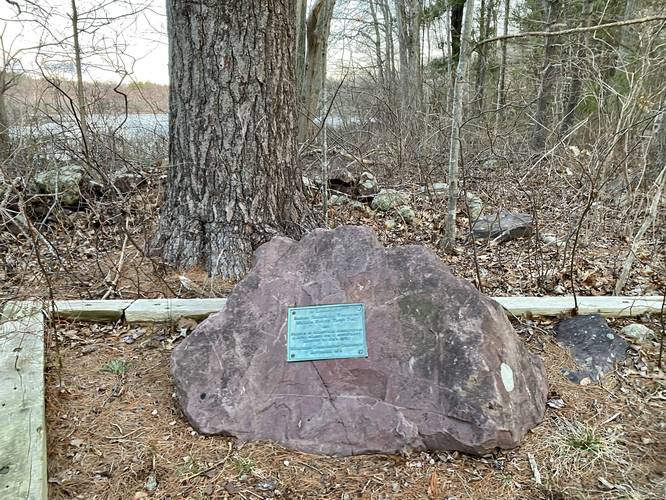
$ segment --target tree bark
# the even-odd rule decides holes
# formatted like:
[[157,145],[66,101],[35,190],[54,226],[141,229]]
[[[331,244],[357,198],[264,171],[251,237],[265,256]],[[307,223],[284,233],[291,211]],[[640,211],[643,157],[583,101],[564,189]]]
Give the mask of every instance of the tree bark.
[[294,53],[295,47],[295,8],[292,0],[247,0],[240,2],[207,1],[196,3],[179,0],[168,0],[167,5],[170,80],[169,107],[169,167],[167,192],[153,244],[167,263],[183,268],[202,266],[209,274],[229,279],[240,279],[249,270],[253,250],[276,234],[299,237],[316,222],[306,205],[300,174],[296,166]]
[[453,112],[450,143],[450,152],[448,170],[448,181],[449,185],[447,215],[444,236],[441,245],[447,248],[454,248],[456,235],[456,219],[458,192],[458,183],[459,171],[458,166],[460,155],[460,129],[462,125],[463,111],[464,76],[466,64],[470,54],[469,38],[471,34],[473,13],[474,13],[474,0],[467,0],[466,4],[464,25],[461,34],[460,54],[456,71],[453,94],[453,101],[452,108]]
[[[537,100],[537,106],[534,119],[534,126],[530,144],[532,151],[538,153],[545,151],[546,140],[549,130],[546,125],[549,106],[551,101],[552,93],[555,86],[555,70],[554,59],[556,48],[554,37],[546,35],[544,43],[544,56],[538,95]],[[544,18],[550,32],[557,21],[561,9],[560,0],[543,0]]]

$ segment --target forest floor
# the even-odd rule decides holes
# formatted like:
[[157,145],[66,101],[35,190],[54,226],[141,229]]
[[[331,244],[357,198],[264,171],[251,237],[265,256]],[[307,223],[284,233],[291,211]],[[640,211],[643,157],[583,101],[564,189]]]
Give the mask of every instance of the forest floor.
[[[488,295],[509,296],[572,294],[572,284],[579,295],[612,295],[617,278],[628,253],[632,237],[640,224],[649,200],[640,193],[615,193],[609,188],[587,207],[585,189],[567,169],[523,176],[507,171],[480,172],[466,182],[467,188],[484,200],[483,214],[493,214],[500,210],[528,213],[535,218],[537,230],[533,236],[497,244],[472,239],[465,207],[459,206],[457,245],[452,251],[446,251],[437,244],[443,235],[446,199],[430,198],[421,193],[423,182],[397,184],[388,174],[379,186],[399,189],[409,193],[416,216],[412,224],[405,223],[394,210],[386,212],[354,209],[348,205],[330,206],[328,212],[329,228],[344,224],[360,224],[372,227],[385,245],[422,244],[431,248],[450,266],[454,274],[472,281]],[[209,277],[201,270],[178,272],[165,266],[147,251],[159,213],[159,205],[166,176],[161,166],[143,172],[145,180],[137,189],[123,198],[111,197],[93,200],[83,211],[49,210],[48,217],[37,217],[33,228],[41,233],[30,237],[0,229],[0,253],[6,260],[0,264],[0,302],[26,297],[88,299],[110,298],[205,297],[225,296],[233,287],[233,283]],[[661,295],[666,288],[666,251],[660,244],[666,210],[663,206],[656,225],[642,239],[623,295]],[[321,212],[321,200],[314,196],[313,209]],[[37,251],[32,240],[37,238],[43,242]],[[397,223],[389,229],[386,222],[390,219]],[[575,242],[575,259],[570,257]]]
[[[476,499],[663,498],[666,491],[666,379],[662,371],[656,369],[657,343],[634,345],[624,366],[603,378],[602,384],[582,386],[569,382],[560,371],[576,367],[566,351],[553,341],[551,320],[514,322],[514,326],[530,349],[544,359],[550,383],[549,403],[543,423],[533,430],[519,448],[475,458],[456,453],[416,453],[406,456],[379,455],[333,458],[294,452],[268,442],[241,443],[231,438],[200,436],[186,422],[174,398],[169,369],[169,356],[180,335],[173,327],[59,323],[49,332],[46,402],[50,498],[111,499],[172,498],[200,499],[219,498],[289,498],[374,499],[391,498]],[[627,321],[610,322],[612,327],[619,327]],[[648,327],[659,328],[655,319]]]
[[[189,427],[175,402],[168,368],[170,352],[180,335],[172,327],[55,323],[47,333],[47,405],[50,497],[55,498],[109,499],[152,498],[339,498],[663,498],[666,493],[666,379],[656,366],[657,344],[634,345],[626,364],[607,376],[601,385],[575,386],[560,374],[561,367],[574,367],[566,352],[553,341],[551,320],[516,320],[515,327],[530,348],[544,359],[549,375],[551,401],[544,420],[518,449],[476,459],[455,453],[327,458],[292,452],[270,443],[239,443],[229,438],[200,436]],[[453,251],[445,252],[437,244],[442,235],[446,201],[420,195],[421,182],[383,184],[410,192],[417,219],[409,225],[393,212],[377,212],[338,206],[329,207],[329,225],[362,224],[372,227],[385,245],[424,244],[435,250],[457,275],[476,283],[488,295],[570,295],[572,282],[580,295],[610,295],[646,206],[645,198],[609,192],[585,209],[585,190],[565,168],[519,179],[509,172],[479,173],[465,183],[484,200],[484,214],[503,209],[536,215],[540,234],[553,234],[559,243],[546,243],[536,235],[495,245],[471,240],[463,207],[458,222],[459,238]],[[0,302],[31,297],[62,299],[141,298],[226,296],[234,284],[207,276],[201,270],[177,273],[146,252],[157,218],[165,174],[157,167],[148,173],[142,186],[125,198],[99,199],[80,211],[54,210],[33,225],[42,235],[25,236],[0,229]],[[666,290],[666,257],[657,232],[660,226],[645,236],[623,293],[627,295],[660,295]],[[656,317],[639,318],[656,332],[661,330]],[[575,259],[570,254],[578,232]],[[611,327],[621,327],[627,321],[614,321]],[[398,222],[390,230],[386,219]],[[48,244],[32,244],[43,237]]]

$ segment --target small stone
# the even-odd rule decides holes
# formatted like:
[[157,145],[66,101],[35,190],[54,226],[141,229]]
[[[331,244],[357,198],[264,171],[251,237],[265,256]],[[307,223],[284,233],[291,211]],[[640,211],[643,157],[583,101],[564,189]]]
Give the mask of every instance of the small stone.
[[152,471],[149,475],[144,485],[145,490],[149,491],[153,491],[157,488],[158,484],[155,471]]
[[622,335],[636,341],[640,342],[644,342],[652,340],[656,338],[655,332],[651,329],[643,324],[637,323],[634,323],[624,326],[621,331]]
[[340,206],[348,204],[351,200],[347,196],[334,194],[330,197],[329,201],[329,205],[334,206]]
[[402,206],[398,211],[399,216],[403,219],[405,223],[410,224],[414,222],[416,215],[414,211],[411,207],[407,206]]
[[255,488],[261,491],[270,491],[275,490],[277,484],[276,480],[272,479],[267,479],[269,480],[262,481],[256,484]]

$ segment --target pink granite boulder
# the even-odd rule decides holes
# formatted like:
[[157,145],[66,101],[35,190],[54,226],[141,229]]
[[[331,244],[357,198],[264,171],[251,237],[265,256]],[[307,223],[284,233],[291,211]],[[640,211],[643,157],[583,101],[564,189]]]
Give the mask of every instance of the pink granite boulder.
[[[527,350],[497,303],[477,291],[471,284],[452,275],[447,266],[430,250],[421,246],[383,247],[369,227],[345,226],[332,230],[315,230],[298,242],[278,236],[257,250],[254,268],[234,289],[224,310],[209,317],[173,351],[172,370],[178,400],[190,424],[201,433],[234,436],[242,440],[272,440],[287,447],[308,452],[338,455],[399,452],[407,450],[458,450],[476,455],[519,445],[525,434],[542,420],[547,392],[546,374],[541,359]],[[368,358],[286,363],[287,307],[339,303],[365,303]]]

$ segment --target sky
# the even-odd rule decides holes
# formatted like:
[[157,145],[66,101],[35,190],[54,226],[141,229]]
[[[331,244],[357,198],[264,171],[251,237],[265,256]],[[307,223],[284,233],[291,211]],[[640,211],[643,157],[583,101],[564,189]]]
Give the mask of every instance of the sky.
[[[168,54],[166,28],[165,0],[77,0],[83,73],[86,80],[92,80],[116,82],[123,78],[125,83],[131,80],[168,84]],[[17,9],[4,0],[0,0],[0,33],[3,52],[14,56],[13,67],[37,75],[43,72],[65,78],[74,78],[75,72],[71,15],[71,0],[40,0],[32,5],[20,0],[16,0],[23,8],[19,15]]]

